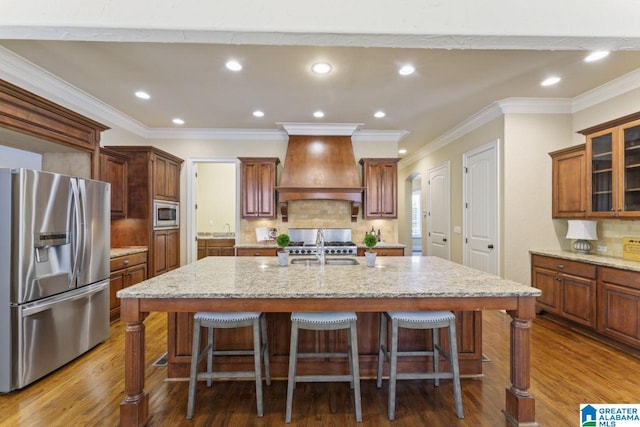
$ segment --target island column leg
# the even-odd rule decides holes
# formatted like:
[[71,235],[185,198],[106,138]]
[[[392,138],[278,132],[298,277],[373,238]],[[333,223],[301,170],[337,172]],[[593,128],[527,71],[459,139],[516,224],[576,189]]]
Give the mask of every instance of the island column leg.
[[144,370],[145,354],[145,326],[143,322],[148,314],[139,312],[139,300],[123,298],[121,302],[121,319],[127,323],[125,331],[125,387],[124,398],[120,405],[120,425],[124,427],[145,425],[149,418],[149,395],[144,390],[144,384],[145,374]]
[[506,389],[505,417],[509,425],[523,427],[532,427],[540,425],[535,421],[535,397],[529,393],[530,381],[530,373],[531,321],[535,316],[535,297],[519,297],[518,302],[518,310],[508,311],[512,318],[510,334],[510,375],[511,387]]

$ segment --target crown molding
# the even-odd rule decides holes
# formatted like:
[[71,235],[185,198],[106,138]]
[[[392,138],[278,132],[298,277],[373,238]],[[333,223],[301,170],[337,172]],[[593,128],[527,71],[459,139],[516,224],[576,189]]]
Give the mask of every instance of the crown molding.
[[397,143],[407,136],[410,132],[405,130],[367,130],[365,131],[357,131],[353,133],[352,137],[352,141],[359,142],[384,142]]
[[573,98],[572,109],[572,113],[578,112],[633,90],[640,88],[640,68],[617,78]]
[[285,131],[290,135],[304,135],[327,136],[350,136],[362,127],[364,123],[306,123],[284,122],[276,122],[277,126]]
[[112,107],[89,94],[68,83],[38,66],[17,55],[4,47],[0,46],[0,77],[7,81],[33,93],[80,113],[94,120],[112,127],[120,127],[137,135],[144,137],[149,128],[136,121]]
[[508,98],[495,102],[504,114],[572,114],[572,99],[568,98],[517,98]]
[[412,154],[401,159],[398,164],[400,169],[455,141],[466,134],[495,119],[504,116],[498,102],[494,102],[462,122],[452,129],[424,146],[419,150]]

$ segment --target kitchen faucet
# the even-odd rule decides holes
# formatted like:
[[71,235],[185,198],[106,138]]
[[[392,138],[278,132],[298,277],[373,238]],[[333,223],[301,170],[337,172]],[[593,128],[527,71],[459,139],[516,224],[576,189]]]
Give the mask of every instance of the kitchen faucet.
[[320,229],[317,230],[316,243],[316,251],[317,249],[316,256],[318,257],[320,265],[324,265],[325,263],[325,256],[324,243],[325,245],[324,236],[324,230],[320,228]]

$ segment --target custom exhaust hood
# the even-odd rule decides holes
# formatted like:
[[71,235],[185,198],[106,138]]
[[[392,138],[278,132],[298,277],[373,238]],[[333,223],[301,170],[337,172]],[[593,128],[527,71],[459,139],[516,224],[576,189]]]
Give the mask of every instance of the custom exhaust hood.
[[289,138],[284,165],[281,175],[280,185],[276,188],[283,222],[288,222],[288,202],[300,200],[343,200],[351,202],[351,221],[356,221],[362,198],[364,187],[361,186],[354,155],[351,137],[358,125],[340,125],[337,129],[334,124],[331,128],[315,125],[311,127],[292,124],[280,124],[289,133]]

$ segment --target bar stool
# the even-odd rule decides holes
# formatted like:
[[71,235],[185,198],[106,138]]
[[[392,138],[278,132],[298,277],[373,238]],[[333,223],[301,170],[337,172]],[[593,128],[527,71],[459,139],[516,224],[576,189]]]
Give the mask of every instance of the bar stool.
[[[187,412],[187,419],[191,419],[194,412],[196,385],[198,379],[207,379],[207,387],[211,386],[212,380],[216,378],[255,378],[256,388],[257,414],[259,418],[263,416],[263,403],[261,363],[261,357],[264,357],[266,384],[271,385],[269,362],[268,343],[265,314],[258,312],[199,312],[194,315],[194,327]],[[223,329],[244,327],[253,325],[253,340],[254,346],[253,350],[214,350],[214,329],[219,328]],[[244,356],[247,355],[254,355],[254,371],[235,371],[213,372],[213,356]],[[208,331],[208,342],[203,351],[199,353],[200,343],[200,333],[201,327],[206,327]],[[205,356],[207,357],[207,372],[198,372],[198,365]]]
[[[385,312],[381,314],[380,333],[380,345],[378,359],[377,387],[381,389],[383,364],[385,358],[390,361],[388,419],[394,421],[395,411],[396,379],[434,379],[435,386],[439,386],[439,380],[453,378],[453,383],[456,414],[458,418],[464,418],[461,395],[458,355],[455,326],[455,317],[453,313],[448,311],[423,311],[419,312]],[[398,351],[398,328],[423,329],[432,329],[433,350],[429,351],[408,351],[404,352]],[[404,356],[433,356],[433,373],[397,373],[397,366],[398,358]],[[438,332],[443,327],[448,328],[449,346],[449,353],[444,352],[439,345]],[[446,358],[452,367],[452,372],[439,372],[439,357],[440,353]],[[384,346],[387,341],[387,320],[391,320],[391,351]]]
[[[332,382],[349,381],[351,387],[354,391],[356,418],[356,422],[362,422],[360,384],[356,323],[357,317],[355,312],[318,312],[312,313],[294,312],[290,317],[292,322],[286,410],[286,424],[291,422],[293,391],[297,382]],[[349,329],[347,336],[348,349],[346,353],[298,353],[298,329],[315,330],[334,330]],[[309,358],[312,357],[345,357],[349,359],[349,375],[308,375],[302,376],[296,375],[297,358]]]

